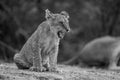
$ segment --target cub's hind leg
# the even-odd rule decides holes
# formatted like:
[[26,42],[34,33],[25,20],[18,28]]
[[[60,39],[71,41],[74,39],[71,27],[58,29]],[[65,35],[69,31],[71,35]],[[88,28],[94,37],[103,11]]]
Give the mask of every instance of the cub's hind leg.
[[30,65],[26,62],[24,61],[22,56],[18,53],[16,55],[15,53],[14,60],[15,63],[19,69],[29,69],[30,67]]

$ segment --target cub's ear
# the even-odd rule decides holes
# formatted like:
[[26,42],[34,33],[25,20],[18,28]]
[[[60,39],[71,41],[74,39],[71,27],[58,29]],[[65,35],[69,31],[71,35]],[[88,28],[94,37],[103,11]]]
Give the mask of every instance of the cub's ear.
[[65,16],[65,17],[69,19],[69,15],[66,11],[62,11],[60,14]]
[[47,8],[45,11],[45,18],[48,19],[53,17],[53,13],[51,13]]

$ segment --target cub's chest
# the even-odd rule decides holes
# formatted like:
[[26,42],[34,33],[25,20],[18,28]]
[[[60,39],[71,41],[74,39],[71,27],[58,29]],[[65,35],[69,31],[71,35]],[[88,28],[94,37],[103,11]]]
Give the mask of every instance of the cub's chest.
[[58,46],[59,44],[59,39],[53,38],[47,38],[44,43],[45,48],[46,47],[50,47],[49,48],[54,46]]
[[45,41],[44,39],[44,44],[41,46],[42,50],[42,54],[46,55],[44,54],[49,55],[47,54],[51,53],[51,51],[55,51],[57,48],[58,50],[59,40],[54,39],[50,39],[50,37],[48,40],[48,37]]

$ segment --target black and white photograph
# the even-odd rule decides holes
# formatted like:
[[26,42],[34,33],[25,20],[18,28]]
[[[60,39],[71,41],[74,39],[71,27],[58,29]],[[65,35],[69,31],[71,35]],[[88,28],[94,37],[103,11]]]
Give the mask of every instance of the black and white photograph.
[[120,0],[0,0],[0,80],[120,80]]

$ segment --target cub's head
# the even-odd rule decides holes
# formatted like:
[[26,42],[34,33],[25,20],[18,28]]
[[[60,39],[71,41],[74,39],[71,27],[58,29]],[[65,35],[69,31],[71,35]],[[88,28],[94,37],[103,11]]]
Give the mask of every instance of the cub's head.
[[55,14],[51,13],[47,8],[46,13],[46,15],[45,16],[47,20],[48,22],[49,20],[49,25],[50,25],[53,32],[58,35],[59,38],[63,38],[65,34],[65,33],[70,31],[69,22],[68,18],[69,20],[69,16],[67,12],[63,11],[59,14]]

